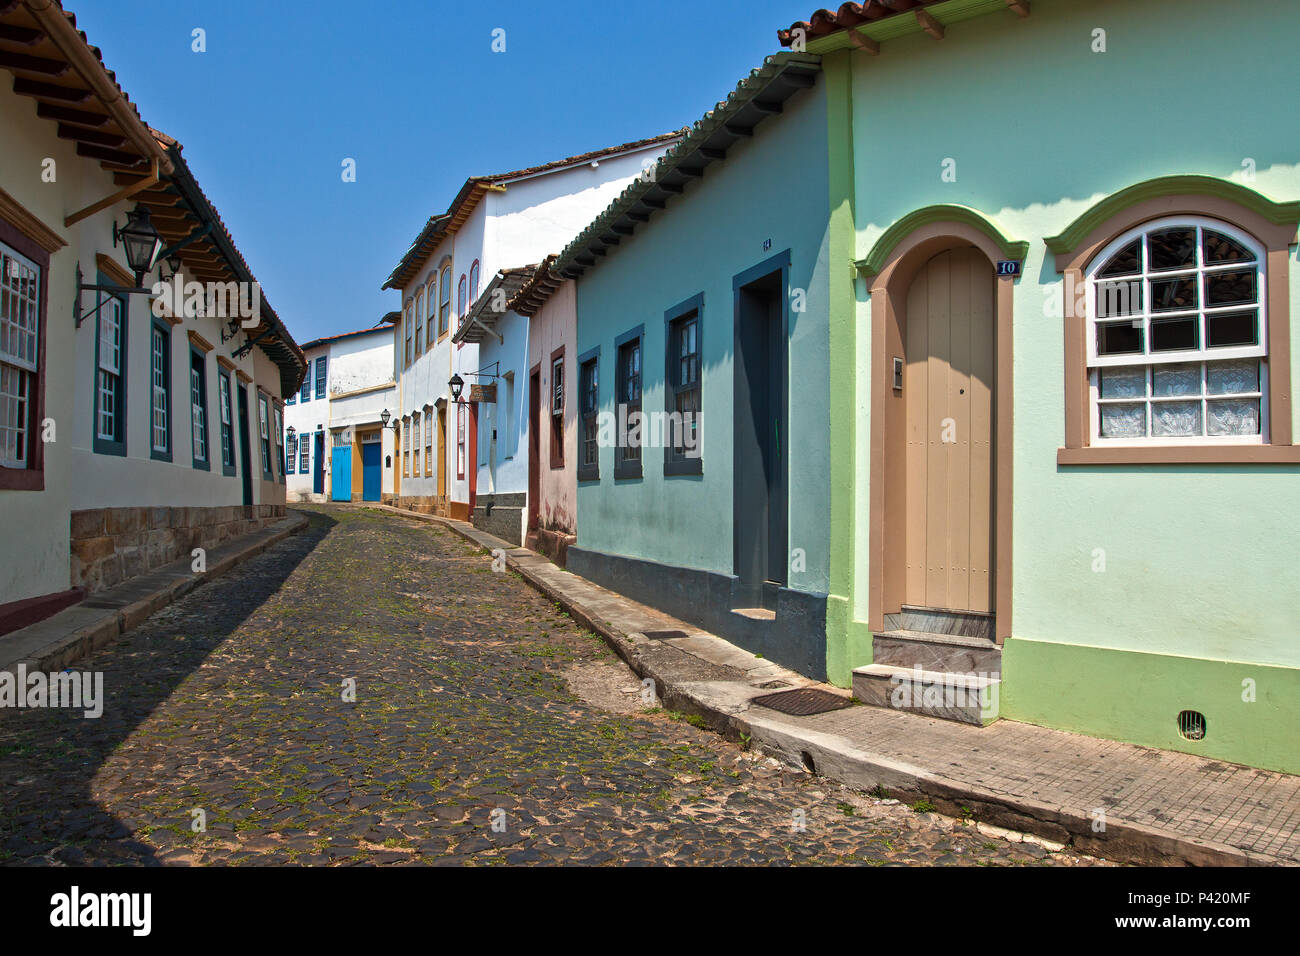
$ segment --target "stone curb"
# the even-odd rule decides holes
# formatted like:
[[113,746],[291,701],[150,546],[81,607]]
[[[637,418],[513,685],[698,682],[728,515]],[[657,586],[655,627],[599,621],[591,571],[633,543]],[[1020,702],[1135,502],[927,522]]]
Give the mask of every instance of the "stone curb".
[[[623,632],[578,600],[534,573],[529,565],[555,567],[542,556],[489,535],[465,522],[371,503],[367,506],[442,525],[478,547],[505,549],[507,566],[544,596],[564,609],[577,623],[601,637],[639,677],[653,679],[664,707],[701,717],[710,728],[734,740],[744,735],[752,746],[792,766],[804,768],[864,792],[883,786],[892,796],[927,797],[947,816],[962,817],[964,807],[981,823],[1041,837],[1089,855],[1136,864],[1205,866],[1296,865],[1293,861],[1107,817],[1104,832],[1093,832],[1093,818],[1068,808],[1052,806],[1022,795],[993,791],[861,750],[840,736],[820,733],[780,719],[779,712],[758,714],[748,708],[748,699],[762,691],[732,682],[696,682],[676,680],[641,654],[643,645],[659,643],[635,633]],[[799,678],[800,683],[842,693],[841,689]],[[740,701],[733,690],[739,686],[748,691]]]
[[[274,524],[232,540],[208,552],[209,565],[202,575],[192,573],[190,559],[184,558],[98,594],[53,616],[0,638],[0,670],[14,670],[22,663],[29,672],[61,670],[138,626],[155,613],[204,583],[221,575],[307,527],[309,520],[305,515],[292,514]],[[30,643],[32,637],[46,631],[57,636],[16,656],[11,652],[14,644]],[[113,593],[120,590],[131,593],[129,602],[120,607],[97,608],[90,605],[111,601]],[[140,586],[153,584],[155,579],[163,579],[166,583],[143,591]]]

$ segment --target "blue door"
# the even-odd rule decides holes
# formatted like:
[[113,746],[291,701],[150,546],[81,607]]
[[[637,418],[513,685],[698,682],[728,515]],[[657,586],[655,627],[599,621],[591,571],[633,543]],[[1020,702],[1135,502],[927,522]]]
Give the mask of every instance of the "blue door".
[[381,469],[382,447],[380,441],[362,444],[363,490],[362,501],[381,501]]
[[323,433],[318,431],[315,435],[314,452],[313,490],[314,494],[324,494],[325,490],[324,474],[325,450],[324,437]]
[[332,500],[347,502],[351,501],[351,463],[352,449],[350,445],[333,447],[332,468]]

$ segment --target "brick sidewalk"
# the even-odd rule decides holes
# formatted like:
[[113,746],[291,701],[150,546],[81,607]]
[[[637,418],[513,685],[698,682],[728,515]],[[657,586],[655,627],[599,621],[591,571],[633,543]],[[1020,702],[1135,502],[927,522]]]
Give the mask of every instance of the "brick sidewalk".
[[[1002,720],[983,728],[861,705],[813,717],[792,717],[749,703],[773,679],[801,687],[813,683],[698,629],[560,569],[528,549],[514,547],[465,523],[386,508],[390,511],[443,524],[485,549],[504,548],[509,566],[588,627],[602,635],[640,675],[654,677],[667,704],[703,715],[718,731],[749,736],[757,746],[851,786],[931,798],[942,811],[1040,835],[1095,855],[1140,862],[1210,865],[1300,863],[1300,777]],[[680,630],[688,637],[663,641],[644,638],[645,631]]]

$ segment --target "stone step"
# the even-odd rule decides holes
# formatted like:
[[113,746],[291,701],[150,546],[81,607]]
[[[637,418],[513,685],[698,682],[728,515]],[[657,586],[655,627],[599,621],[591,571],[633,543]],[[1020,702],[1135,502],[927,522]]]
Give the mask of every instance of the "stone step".
[[938,672],[1001,674],[1001,647],[987,638],[902,629],[873,634],[873,663]]
[[885,630],[907,630],[983,638],[987,640],[994,640],[994,614],[903,605],[899,613],[885,615]]
[[731,613],[753,620],[764,621],[774,621],[776,616],[775,610],[761,607],[755,608],[732,608]]
[[940,672],[878,664],[854,669],[852,682],[854,695],[865,704],[981,726],[989,725],[998,718],[1000,678],[985,675]]

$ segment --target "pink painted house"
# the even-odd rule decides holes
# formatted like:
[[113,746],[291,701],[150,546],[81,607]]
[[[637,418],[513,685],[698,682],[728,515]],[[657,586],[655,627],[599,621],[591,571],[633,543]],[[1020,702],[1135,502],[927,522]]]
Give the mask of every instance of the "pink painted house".
[[576,299],[574,282],[556,277],[548,270],[555,257],[551,256],[538,266],[532,277],[511,300],[509,309],[529,318],[528,361],[528,448],[529,474],[526,546],[547,555],[556,565],[565,566],[568,546],[576,541],[576,485],[579,475],[581,398],[579,364],[576,354]]

